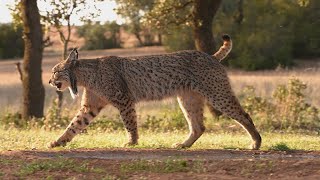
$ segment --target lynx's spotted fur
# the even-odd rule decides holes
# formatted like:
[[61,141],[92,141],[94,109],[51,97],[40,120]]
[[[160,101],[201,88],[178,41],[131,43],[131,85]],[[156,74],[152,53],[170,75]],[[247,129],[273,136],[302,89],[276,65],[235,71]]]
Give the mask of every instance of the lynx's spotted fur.
[[135,105],[138,101],[159,100],[168,97],[177,96],[179,104],[189,125],[190,133],[187,139],[183,142],[175,145],[177,147],[189,147],[202,135],[205,130],[203,123],[203,108],[205,101],[211,106],[237,121],[249,134],[253,141],[251,149],[259,149],[261,142],[261,138],[250,117],[241,107],[231,88],[227,74],[223,66],[219,63],[230,51],[232,47],[232,43],[229,36],[223,36],[224,44],[217,53],[212,56],[198,51],[189,50],[169,54],[133,57],[120,57],[112,56],[93,59],[78,59],[78,54],[76,50],[73,50],[65,61],[59,63],[52,70],[52,75],[49,83],[61,91],[69,87],[71,92],[76,95],[77,93],[77,86],[83,86],[84,90],[81,103],[81,108],[63,134],[55,141],[50,144],[50,147],[62,146],[73,139],[75,135],[85,129],[105,106],[110,104],[119,109],[124,125],[128,132],[129,138],[128,145],[134,145],[138,143],[137,119]]

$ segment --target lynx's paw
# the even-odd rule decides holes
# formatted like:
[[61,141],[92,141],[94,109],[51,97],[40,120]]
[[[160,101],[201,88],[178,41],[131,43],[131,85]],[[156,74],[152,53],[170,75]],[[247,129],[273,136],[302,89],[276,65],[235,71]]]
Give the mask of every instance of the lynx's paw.
[[262,139],[260,135],[259,134],[255,137],[257,138],[254,138],[252,143],[250,147],[251,150],[258,150],[261,146]]
[[250,146],[249,148],[252,150],[259,150],[260,146],[261,146],[261,142],[253,142]]
[[66,144],[66,142],[64,141],[60,142],[56,141],[54,141],[48,144],[48,148],[53,148],[61,146],[65,146]]
[[124,143],[123,146],[124,147],[130,147],[134,146],[138,144],[137,142],[126,142],[128,143]]
[[185,144],[181,143],[174,143],[172,146],[172,148],[181,149],[188,148],[191,146],[186,146]]

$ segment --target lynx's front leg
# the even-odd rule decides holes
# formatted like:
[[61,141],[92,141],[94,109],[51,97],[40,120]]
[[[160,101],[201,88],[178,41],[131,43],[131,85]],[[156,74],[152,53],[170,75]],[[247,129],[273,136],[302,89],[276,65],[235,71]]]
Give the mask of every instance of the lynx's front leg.
[[98,97],[88,91],[85,90],[83,95],[81,104],[82,108],[81,108],[68,126],[64,132],[57,140],[50,143],[49,147],[51,148],[66,145],[66,143],[71,141],[72,139],[89,125],[98,114],[105,105]]

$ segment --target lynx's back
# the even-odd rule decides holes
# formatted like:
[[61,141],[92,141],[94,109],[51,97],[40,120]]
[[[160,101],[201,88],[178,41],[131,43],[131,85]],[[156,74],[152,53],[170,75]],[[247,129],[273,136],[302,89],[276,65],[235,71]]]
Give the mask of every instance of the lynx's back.
[[161,99],[165,96],[171,96],[183,91],[199,89],[210,79],[214,82],[214,79],[225,78],[226,74],[221,64],[213,57],[203,52],[190,50],[186,51],[183,51],[167,54],[160,55],[144,56],[125,58],[122,59],[123,63],[123,70],[122,74],[129,90],[136,100],[154,100]]

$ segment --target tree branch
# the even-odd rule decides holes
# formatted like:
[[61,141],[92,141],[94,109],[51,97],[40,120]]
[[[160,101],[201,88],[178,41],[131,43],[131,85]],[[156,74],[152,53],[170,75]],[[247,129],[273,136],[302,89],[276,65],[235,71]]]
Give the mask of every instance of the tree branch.
[[23,74],[21,68],[21,63],[19,62],[15,62],[17,63],[14,63],[16,67],[17,72],[18,70],[19,76],[21,81],[23,81]]

